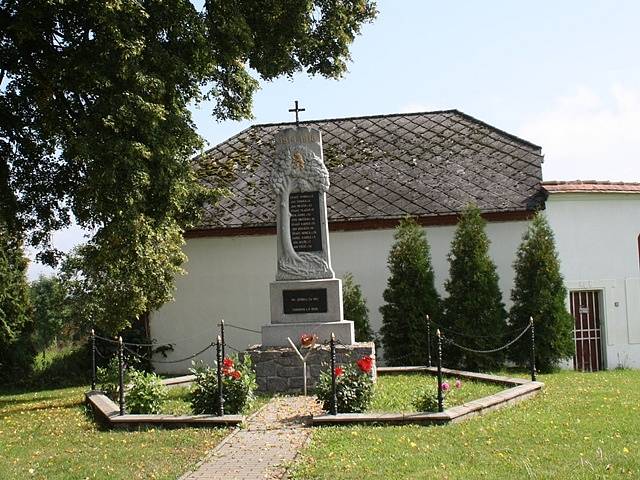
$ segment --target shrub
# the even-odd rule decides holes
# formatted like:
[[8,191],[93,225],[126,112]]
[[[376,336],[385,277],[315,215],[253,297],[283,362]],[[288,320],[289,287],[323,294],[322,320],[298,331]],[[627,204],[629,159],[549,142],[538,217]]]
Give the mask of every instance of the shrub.
[[[364,412],[369,406],[373,397],[374,385],[371,375],[373,360],[369,357],[363,357],[357,361],[356,365],[351,364],[336,367],[336,385],[337,407],[338,413],[357,413]],[[331,372],[328,370],[320,373],[318,382],[316,386],[316,396],[322,403],[325,410],[330,410],[332,394],[332,379]]]
[[383,295],[385,304],[379,308],[383,318],[381,331],[385,362],[389,365],[426,365],[427,353],[426,317],[428,313],[435,322],[440,321],[441,303],[434,285],[434,273],[431,263],[430,250],[424,230],[412,218],[405,218],[400,223],[394,235],[395,242],[389,254],[387,263],[390,273]]
[[[537,213],[524,236],[518,251],[514,267],[516,275],[513,289],[511,295],[513,305],[510,311],[511,325],[525,327],[532,315],[535,323],[535,365],[540,371],[548,372],[554,369],[562,359],[571,357],[574,352],[573,334],[574,322],[573,318],[566,308],[565,303],[567,292],[560,271],[560,265],[551,228],[542,213]],[[510,348],[509,357],[520,366],[528,365],[530,352],[530,335],[526,336]]]
[[[449,295],[444,301],[445,313],[444,322],[446,336],[448,327],[453,331],[461,333],[465,336],[454,336],[454,340],[472,349],[485,350],[500,346],[504,339],[507,317],[498,283],[498,276],[495,265],[489,255],[489,240],[485,231],[485,222],[476,206],[470,205],[462,212],[452,243],[448,259],[450,266],[449,278],[444,287]],[[490,370],[502,365],[504,358],[503,351],[490,354],[475,353],[461,350],[455,346],[445,347],[444,363],[448,366],[454,367],[460,365],[469,370]]]
[[156,374],[133,370],[130,375],[131,386],[126,395],[126,406],[129,413],[138,414],[155,414],[159,413],[163,402],[167,396],[167,390],[160,379]]
[[343,279],[342,287],[344,311],[345,319],[350,320],[354,322],[355,338],[357,342],[365,342],[374,340],[374,335],[369,323],[369,311],[367,307],[365,298],[363,296],[360,285],[355,282],[352,273],[346,273]]
[[[106,394],[110,398],[115,401],[118,399],[119,383],[119,366],[118,357],[114,356],[110,360],[106,367],[98,367],[96,373],[98,384],[98,389]],[[124,367],[124,383],[127,384],[130,380],[130,372],[126,365]]]
[[[231,357],[225,357],[222,370],[224,407],[225,414],[240,414],[255,398],[255,391],[257,387],[255,374],[253,370],[249,356],[245,355],[242,363]],[[219,407],[217,369],[203,364],[193,364],[191,371],[195,376],[190,396],[191,407],[194,414],[217,414]]]
[[[429,385],[421,390],[414,399],[413,404],[417,411],[422,412],[438,412],[438,390],[436,385]],[[443,404],[443,408],[447,409],[447,399],[454,391],[449,383],[444,380],[442,384]],[[463,386],[459,379],[454,384],[456,390]]]

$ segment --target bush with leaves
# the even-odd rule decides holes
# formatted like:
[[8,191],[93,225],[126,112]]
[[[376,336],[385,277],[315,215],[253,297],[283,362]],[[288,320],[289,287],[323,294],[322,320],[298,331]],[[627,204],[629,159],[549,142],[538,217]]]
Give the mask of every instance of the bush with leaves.
[[167,389],[163,384],[160,378],[156,374],[134,370],[130,372],[129,378],[131,385],[129,389],[126,393],[126,408],[129,413],[136,414],[156,414],[160,412],[163,403],[167,396]]
[[[501,346],[505,337],[507,316],[498,283],[498,276],[495,265],[489,255],[489,240],[485,231],[485,221],[481,216],[480,210],[475,205],[470,205],[462,212],[452,243],[449,255],[450,272],[445,288],[449,296],[444,300],[445,314],[443,320],[445,337],[449,334],[446,328],[450,328],[452,338],[455,342],[476,350],[486,350]],[[504,363],[504,351],[489,354],[473,353],[445,343],[444,364],[450,367],[462,366],[466,369],[477,371],[495,369]]]
[[352,273],[346,273],[343,279],[342,286],[344,315],[345,319],[350,320],[354,322],[355,338],[357,342],[365,342],[374,340],[374,335],[369,323],[369,311],[366,304],[366,301],[362,293],[360,285],[355,282]]
[[[246,354],[242,362],[238,362],[235,357],[226,357],[223,362],[222,373],[224,408],[224,414],[239,414],[255,400],[255,391],[257,387],[255,372],[253,370],[250,357]],[[190,370],[195,376],[190,394],[191,407],[194,414],[217,414],[219,409],[219,403],[217,373],[217,369],[200,363],[194,364]]]
[[395,242],[392,247],[387,262],[390,273],[383,296],[386,303],[379,309],[383,317],[381,332],[382,344],[384,348],[384,359],[388,365],[425,365],[427,358],[427,332],[426,317],[427,313],[435,321],[439,321],[441,314],[441,302],[434,285],[434,272],[431,264],[430,249],[424,229],[419,226],[414,219],[406,218],[400,222],[394,236]]
[[[565,303],[567,292],[560,270],[560,265],[552,231],[543,213],[538,212],[532,221],[518,250],[514,267],[516,275],[511,297],[513,303],[510,313],[510,323],[515,326],[526,326],[531,316],[535,320],[535,362],[538,369],[543,372],[548,372],[556,368],[561,360],[571,357],[574,352],[573,334],[574,322],[573,318],[566,308]],[[509,349],[509,357],[517,364],[523,366],[528,364],[530,356],[530,337],[526,336]]]
[[[437,385],[430,384],[421,390],[416,396],[413,401],[413,404],[417,411],[422,412],[438,412],[438,390]],[[451,386],[447,381],[443,381],[442,386],[443,408],[447,409],[447,399],[454,391]],[[462,388],[462,383],[458,378],[454,384],[456,390]]]
[[[358,413],[363,412],[370,406],[374,391],[374,383],[371,374],[373,367],[373,358],[366,356],[359,359],[355,365],[349,364],[342,366],[337,366],[335,370],[336,376],[336,385],[337,409],[338,413]],[[318,399],[322,403],[325,410],[329,411],[332,399],[332,376],[330,370],[321,371],[316,388],[316,395]]]
[[[102,391],[110,398],[115,401],[118,397],[119,387],[119,365],[118,356],[113,356],[105,367],[98,367],[96,370],[96,374],[98,385],[98,390]],[[124,377],[123,381],[126,385],[130,379],[130,371],[125,364],[124,367]]]

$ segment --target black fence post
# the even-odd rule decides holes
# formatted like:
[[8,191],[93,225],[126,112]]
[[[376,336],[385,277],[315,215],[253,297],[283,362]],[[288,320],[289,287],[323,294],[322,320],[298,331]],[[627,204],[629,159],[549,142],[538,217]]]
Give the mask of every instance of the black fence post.
[[91,382],[91,390],[94,391],[96,390],[96,352],[95,333],[94,329],[91,329],[91,354],[92,364],[91,368],[92,373]]
[[335,341],[335,337],[334,333],[331,333],[330,344],[331,375],[332,379],[332,392],[330,408],[330,415],[337,415],[337,401],[336,378],[336,358]]
[[533,317],[530,317],[531,341],[530,355],[530,359],[531,377],[532,381],[536,381],[535,353],[535,339],[534,322]]
[[225,357],[226,359],[225,348],[225,338],[224,327],[225,329],[224,323],[224,319],[221,319],[219,326],[220,328],[221,348],[223,361]]
[[428,363],[428,367],[432,367],[431,352],[431,342],[430,323],[430,319],[429,315],[426,315],[427,338],[427,349]]
[[221,337],[218,335],[216,345],[217,369],[217,375],[218,399],[219,405],[218,412],[218,416],[224,416],[224,403],[223,390],[222,367],[223,362],[222,351],[222,344]]
[[119,414],[124,415],[125,411],[124,388],[124,364],[123,345],[123,341],[121,335],[118,339],[118,351],[119,373]]
[[442,375],[442,347],[441,334],[439,328],[436,332],[437,340],[437,375],[438,389],[437,393],[438,407],[438,412],[443,412],[443,397],[442,384],[443,380]]

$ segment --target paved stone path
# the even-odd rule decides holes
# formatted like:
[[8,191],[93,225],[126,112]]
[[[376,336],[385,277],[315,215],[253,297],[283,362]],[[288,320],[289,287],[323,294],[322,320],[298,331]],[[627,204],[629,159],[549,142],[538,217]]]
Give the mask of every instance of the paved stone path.
[[253,416],[249,418],[246,428],[235,431],[219,444],[196,470],[183,476],[181,480],[227,479],[248,480],[280,479],[285,475],[287,464],[295,459],[298,452],[308,439],[311,431],[305,427],[305,421],[310,415],[318,413],[322,410],[313,397],[301,397],[275,397]]

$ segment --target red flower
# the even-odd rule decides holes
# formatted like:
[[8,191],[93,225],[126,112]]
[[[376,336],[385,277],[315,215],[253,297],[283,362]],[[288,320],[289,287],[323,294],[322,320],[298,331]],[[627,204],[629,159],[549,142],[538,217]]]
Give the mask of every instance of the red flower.
[[234,362],[232,358],[226,357],[223,361],[223,366],[227,368],[231,368],[234,367]]
[[241,378],[241,374],[239,371],[235,370],[233,370],[230,374],[231,377],[235,380],[237,380]]
[[334,373],[335,371],[335,376],[338,377],[344,374],[344,369],[342,367],[338,366],[339,367],[335,367]]
[[224,366],[222,369],[222,373],[225,375],[231,375],[233,371],[235,371],[233,367],[228,367]]
[[356,362],[358,367],[363,373],[368,374],[370,373],[373,367],[373,358],[370,356],[363,356]]
[[316,339],[314,335],[303,333],[300,337],[300,342],[303,347],[310,347],[314,344]]

